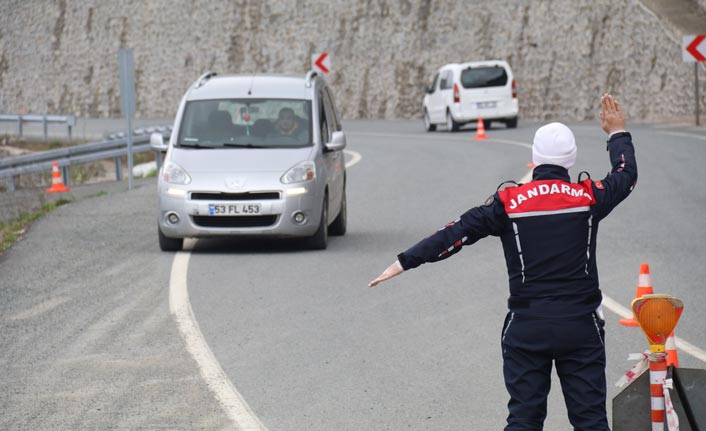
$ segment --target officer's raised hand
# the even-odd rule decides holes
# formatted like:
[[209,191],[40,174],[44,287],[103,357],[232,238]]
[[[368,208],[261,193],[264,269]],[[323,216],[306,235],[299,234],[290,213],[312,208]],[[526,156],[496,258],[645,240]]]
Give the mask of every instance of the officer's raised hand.
[[601,106],[600,117],[603,130],[610,135],[620,131],[625,131],[626,124],[623,112],[618,102],[612,95],[605,93],[601,98]]

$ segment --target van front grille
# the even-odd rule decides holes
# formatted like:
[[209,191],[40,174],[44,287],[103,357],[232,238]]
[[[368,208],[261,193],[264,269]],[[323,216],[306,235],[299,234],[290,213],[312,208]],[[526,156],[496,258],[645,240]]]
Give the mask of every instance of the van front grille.
[[191,200],[225,201],[237,201],[260,200],[276,200],[280,199],[280,192],[255,192],[233,193],[205,192],[191,192]]
[[265,227],[275,225],[278,215],[244,216],[199,216],[195,215],[191,217],[195,225],[202,227],[231,228],[258,227]]

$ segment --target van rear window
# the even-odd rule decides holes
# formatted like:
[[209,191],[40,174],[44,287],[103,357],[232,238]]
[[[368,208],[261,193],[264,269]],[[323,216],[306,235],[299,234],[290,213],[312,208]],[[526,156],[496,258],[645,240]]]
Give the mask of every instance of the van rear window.
[[508,77],[504,67],[495,66],[493,67],[483,67],[469,68],[462,71],[461,76],[461,84],[465,89],[504,86],[507,84]]

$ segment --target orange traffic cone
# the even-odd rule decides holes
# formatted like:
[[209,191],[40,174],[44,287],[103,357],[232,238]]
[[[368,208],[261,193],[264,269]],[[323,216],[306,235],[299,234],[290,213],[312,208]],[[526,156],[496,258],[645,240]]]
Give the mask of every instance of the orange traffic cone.
[[488,137],[485,132],[484,124],[482,118],[479,118],[477,124],[477,131],[476,135],[474,139],[477,140],[483,140],[488,139]]
[[679,366],[678,354],[676,349],[676,345],[675,341],[674,332],[672,332],[667,339],[665,345],[665,350],[667,354],[667,358],[666,361],[668,366],[672,365],[676,368],[680,367]]
[[70,191],[70,187],[65,186],[62,181],[61,174],[58,168],[58,162],[54,160],[52,170],[52,186],[48,189],[44,190],[48,193],[58,193]]
[[[654,293],[652,287],[650,274],[649,265],[645,263],[641,263],[640,270],[637,288],[635,298],[639,298],[645,295]],[[632,326],[636,327],[639,326],[633,314],[633,317],[621,319],[619,323],[625,326]]]

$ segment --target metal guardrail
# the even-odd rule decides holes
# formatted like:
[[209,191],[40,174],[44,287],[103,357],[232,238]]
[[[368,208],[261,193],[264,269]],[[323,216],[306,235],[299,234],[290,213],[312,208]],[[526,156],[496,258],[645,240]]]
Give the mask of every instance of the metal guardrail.
[[[154,126],[142,127],[133,129],[133,136],[138,135],[150,135],[156,132],[168,136],[172,129],[172,125],[163,125],[161,126]],[[122,131],[117,132],[107,133],[103,136],[109,140],[122,139],[127,137],[126,132]]]
[[[16,177],[23,174],[51,171],[53,166],[53,161],[57,162],[62,171],[62,176],[65,184],[70,185],[69,166],[112,158],[115,162],[116,181],[122,181],[122,162],[121,157],[127,155],[127,138],[81,145],[8,158],[0,159],[0,179],[7,178],[8,182],[7,191],[15,191],[15,185]],[[132,136],[132,153],[139,153],[152,151],[149,143],[150,135]],[[161,166],[162,152],[155,152],[158,171]],[[161,132],[167,139],[171,132]]]
[[16,122],[18,129],[18,135],[23,137],[23,124],[27,122],[41,122],[43,125],[44,140],[48,140],[48,123],[63,123],[67,125],[69,143],[72,139],[72,129],[76,124],[76,116],[49,115],[27,114],[28,115],[16,114],[0,114],[0,121],[9,122]]

